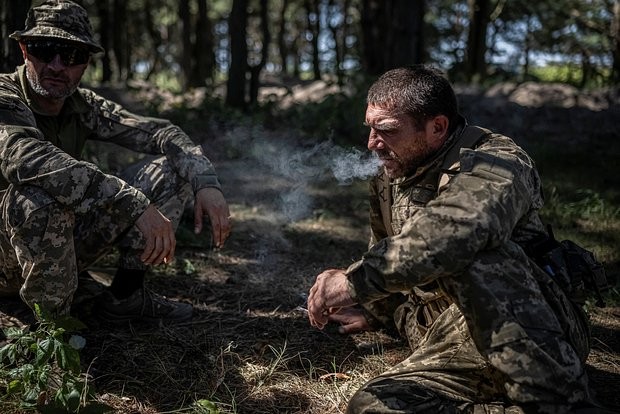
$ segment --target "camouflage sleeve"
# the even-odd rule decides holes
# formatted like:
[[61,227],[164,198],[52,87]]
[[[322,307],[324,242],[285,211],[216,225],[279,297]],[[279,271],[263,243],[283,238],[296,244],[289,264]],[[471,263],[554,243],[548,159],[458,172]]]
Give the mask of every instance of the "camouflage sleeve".
[[170,161],[179,175],[190,183],[195,193],[202,188],[212,187],[220,189],[220,185],[213,165],[205,155],[201,147],[193,143],[186,133],[177,126],[164,119],[141,116],[132,113],[121,106],[86,89],[79,89],[82,95],[93,111],[86,116],[86,122],[95,134],[92,138],[111,142],[141,153],[165,155]]
[[393,293],[409,291],[415,286],[428,283],[440,277],[456,275],[472,262],[477,252],[496,247],[509,240],[516,223],[540,199],[540,181],[531,159],[508,138],[497,136],[476,150],[462,149],[460,159],[461,173],[456,175],[438,196],[408,219],[400,234],[381,240],[365,253],[362,259],[349,269],[350,293],[358,303],[368,303],[388,296]]
[[114,176],[106,175],[92,164],[77,160],[44,139],[43,135],[36,127],[34,116],[17,90],[12,90],[10,85],[4,84],[0,94],[0,170],[4,179],[9,183],[17,185],[31,185],[41,188],[61,204],[86,212],[90,208],[100,205],[119,211],[119,217],[131,224],[145,210],[149,203],[145,195]]

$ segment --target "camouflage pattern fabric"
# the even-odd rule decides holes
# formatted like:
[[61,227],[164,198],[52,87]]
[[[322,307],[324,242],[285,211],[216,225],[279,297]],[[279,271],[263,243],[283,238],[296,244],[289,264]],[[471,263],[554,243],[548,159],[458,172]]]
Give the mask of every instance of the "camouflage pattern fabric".
[[[84,200],[80,208],[70,209],[56,202],[45,192],[34,186],[10,186],[2,198],[2,214],[0,222],[6,231],[0,232],[2,275],[0,275],[0,290],[4,295],[18,292],[26,304],[32,307],[36,303],[52,314],[65,314],[69,312],[73,294],[77,288],[78,274],[116,246],[120,252],[120,266],[129,269],[142,269],[146,266],[138,259],[145,245],[141,233],[135,226],[122,219],[128,212],[116,210],[113,205],[100,204],[98,199]],[[145,164],[129,183],[143,192],[177,228],[184,208],[192,194],[189,184],[179,178],[164,156]],[[135,205],[139,212],[142,205]]]
[[[371,222],[373,238],[369,251],[348,269],[351,295],[372,315],[407,338],[413,352],[406,360],[362,387],[350,401],[348,413],[411,413],[512,412],[568,413],[576,405],[591,402],[584,363],[589,351],[589,329],[583,311],[571,303],[555,282],[526,256],[521,245],[544,230],[537,212],[543,204],[540,179],[529,156],[507,137],[494,134],[476,149],[461,149],[460,171],[431,197],[415,185],[425,182],[425,174],[436,174],[441,163],[430,159],[428,168],[420,168],[413,176],[393,181],[391,188],[394,202],[391,213],[394,237],[379,237],[387,232],[377,202],[371,202]],[[389,309],[390,315],[378,313]]]
[[24,30],[15,32],[9,36],[17,40],[24,40],[30,38],[50,38],[79,43],[87,45],[93,53],[103,52],[103,49],[94,39],[92,30],[86,10],[74,2],[66,0],[49,0],[36,7],[31,8],[28,13]]
[[[180,128],[163,119],[138,116],[87,89],[80,88],[66,100],[62,111],[57,117],[39,114],[28,96],[28,83],[22,66],[13,74],[0,74],[0,191],[3,195],[0,234],[0,292],[14,292],[18,286],[25,301],[31,306],[38,301],[57,314],[67,312],[75,286],[77,273],[117,242],[123,251],[120,264],[128,268],[141,268],[136,255],[141,249],[141,240],[137,230],[131,227],[152,201],[170,220],[177,220],[189,195],[207,187],[221,188],[215,170],[200,146],[195,145]],[[139,173],[126,180],[103,171],[93,164],[80,159],[84,145],[88,139],[110,142],[159,159]]]

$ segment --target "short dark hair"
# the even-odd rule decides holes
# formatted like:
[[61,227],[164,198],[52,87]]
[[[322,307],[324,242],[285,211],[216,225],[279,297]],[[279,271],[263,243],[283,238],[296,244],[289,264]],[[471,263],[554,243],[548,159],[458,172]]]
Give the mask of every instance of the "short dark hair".
[[455,126],[459,117],[457,100],[453,89],[443,72],[434,67],[425,65],[412,65],[389,70],[370,86],[367,96],[367,104],[398,110],[410,115],[418,128],[422,128],[426,121],[438,115],[444,115],[448,118],[451,131]]

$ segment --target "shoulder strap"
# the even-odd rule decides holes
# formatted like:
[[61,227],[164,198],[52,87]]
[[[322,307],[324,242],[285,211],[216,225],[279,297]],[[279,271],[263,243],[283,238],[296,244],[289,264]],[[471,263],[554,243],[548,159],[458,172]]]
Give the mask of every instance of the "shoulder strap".
[[391,220],[392,192],[390,186],[390,180],[386,172],[383,170],[379,176],[374,179],[374,184],[376,188],[377,195],[379,199],[381,216],[386,232],[389,237],[394,236],[391,224]]
[[460,150],[463,148],[473,148],[484,139],[492,133],[489,129],[476,126],[466,126],[460,137],[458,137],[454,145],[449,149],[444,158],[441,169],[443,170],[447,170],[459,160]]

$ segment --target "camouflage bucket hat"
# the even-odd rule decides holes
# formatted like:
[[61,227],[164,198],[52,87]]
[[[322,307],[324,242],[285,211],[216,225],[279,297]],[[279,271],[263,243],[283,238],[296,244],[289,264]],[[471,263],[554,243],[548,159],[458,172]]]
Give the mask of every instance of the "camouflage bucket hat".
[[92,29],[86,10],[79,5],[69,0],[47,0],[39,6],[31,8],[28,13],[25,24],[26,28],[21,31],[16,31],[9,36],[18,41],[23,39],[34,38],[55,38],[84,44],[88,46],[92,53],[103,52],[103,48],[94,40]]

